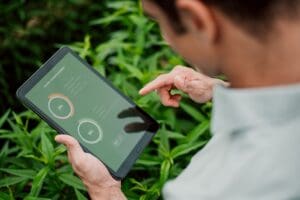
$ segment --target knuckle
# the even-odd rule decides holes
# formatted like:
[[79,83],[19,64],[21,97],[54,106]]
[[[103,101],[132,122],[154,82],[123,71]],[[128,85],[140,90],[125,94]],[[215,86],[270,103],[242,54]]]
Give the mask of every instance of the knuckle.
[[174,70],[178,70],[183,68],[184,67],[180,65],[176,65],[174,68]]
[[76,147],[76,143],[74,141],[70,141],[68,145],[69,148],[73,148]]
[[73,139],[70,139],[67,146],[70,146],[68,147],[73,148],[79,145],[78,141],[72,138]]
[[182,71],[187,67],[185,67],[181,65],[177,65],[173,68],[172,72],[177,73]]
[[80,158],[74,159],[72,164],[74,168],[78,170],[82,169],[82,168],[85,164],[86,163],[84,159],[79,157]]
[[80,158],[75,158],[77,159],[73,159],[72,164],[76,169],[79,165],[80,167],[81,162]]
[[[194,86],[189,84],[186,84],[185,87],[186,91],[191,92],[196,92]],[[199,91],[198,89],[197,91]]]

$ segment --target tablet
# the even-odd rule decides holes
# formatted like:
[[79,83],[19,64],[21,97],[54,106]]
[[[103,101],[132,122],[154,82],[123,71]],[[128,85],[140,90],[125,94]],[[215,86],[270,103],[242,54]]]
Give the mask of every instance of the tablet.
[[120,180],[125,177],[136,160],[158,130],[158,123],[128,98],[114,87],[110,82],[101,75],[69,48],[64,47],[59,50],[17,90],[17,96],[23,104],[32,110],[38,115],[60,134],[68,134],[77,139],[85,151],[91,153],[104,163],[113,177]]

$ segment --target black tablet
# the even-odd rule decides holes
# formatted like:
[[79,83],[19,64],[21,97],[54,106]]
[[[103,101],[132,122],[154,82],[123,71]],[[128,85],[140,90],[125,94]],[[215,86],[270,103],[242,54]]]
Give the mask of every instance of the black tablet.
[[17,96],[23,104],[35,112],[53,128],[59,133],[64,134],[69,134],[78,140],[84,150],[92,154],[102,161],[107,167],[114,178],[119,179],[124,178],[129,171],[136,160],[159,128],[157,122],[114,87],[110,82],[103,77],[86,62],[66,46],[59,50],[17,90]]

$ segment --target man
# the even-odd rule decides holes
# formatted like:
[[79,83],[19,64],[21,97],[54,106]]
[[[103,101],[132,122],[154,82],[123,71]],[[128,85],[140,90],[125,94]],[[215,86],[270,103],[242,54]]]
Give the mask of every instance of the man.
[[[191,98],[197,102],[204,102],[212,98],[212,86],[217,85],[213,94],[214,104],[212,127],[213,138],[203,150],[195,155],[189,165],[179,177],[165,185],[163,192],[165,199],[212,200],[220,199],[233,200],[251,200],[255,199],[268,200],[285,199],[289,200],[300,199],[300,85],[300,15],[299,10],[300,4],[299,0],[143,0],[144,11],[159,23],[164,36],[171,46],[198,70],[208,75],[225,74],[230,82],[230,86],[226,87],[226,83],[210,78],[191,69],[182,67],[177,67],[168,74],[162,75],[144,87],[140,92],[142,96],[156,89],[164,105],[178,107],[181,96],[172,96],[169,91],[173,88],[178,88],[189,94]],[[76,172],[82,179],[87,188],[92,199],[125,199],[120,188],[121,183],[114,180],[100,162],[89,154],[84,153],[76,141],[68,136],[57,136],[56,141],[63,143],[68,147],[69,158]]]

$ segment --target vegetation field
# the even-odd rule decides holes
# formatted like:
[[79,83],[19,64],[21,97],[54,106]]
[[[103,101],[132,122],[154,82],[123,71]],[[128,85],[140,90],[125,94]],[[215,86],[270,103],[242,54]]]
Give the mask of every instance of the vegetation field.
[[193,103],[186,96],[178,109],[164,107],[160,104],[158,96],[153,93],[144,97],[139,96],[138,92],[141,87],[158,75],[169,71],[176,65],[184,63],[180,57],[174,53],[162,39],[157,24],[145,17],[139,1],[133,0],[105,0],[101,1],[85,0],[48,0],[34,1],[13,0],[6,2],[0,2],[0,129],[0,200],[27,199],[25,200],[48,199],[66,200],[75,199],[89,199],[85,188],[80,180],[74,173],[67,159],[65,147],[56,143],[53,138],[57,133],[31,111],[27,110],[16,100],[14,93],[17,87],[53,53],[62,45],[67,45],[77,52],[118,88],[128,96],[160,123],[160,129],[153,141],[146,149],[122,184],[122,189],[128,199],[135,199],[148,200],[162,199],[161,191],[166,181],[176,177],[187,165],[193,155],[207,143],[210,138],[209,128],[211,108],[211,102],[203,105]]

